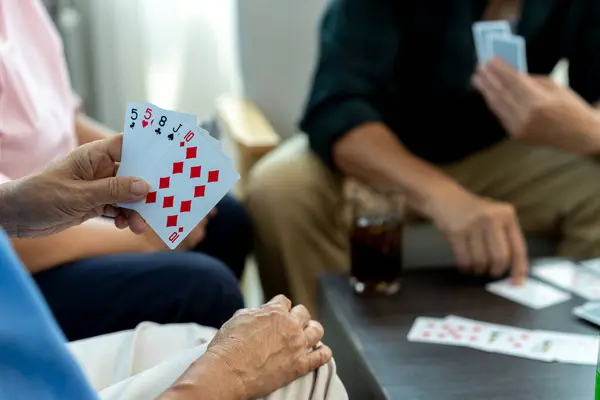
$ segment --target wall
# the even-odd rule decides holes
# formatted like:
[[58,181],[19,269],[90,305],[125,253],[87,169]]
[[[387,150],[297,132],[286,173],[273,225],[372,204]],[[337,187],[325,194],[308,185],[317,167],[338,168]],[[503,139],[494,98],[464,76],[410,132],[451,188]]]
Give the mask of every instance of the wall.
[[240,59],[244,93],[259,106],[281,136],[287,137],[296,132],[297,122],[304,104],[316,58],[318,25],[327,0],[237,0]]

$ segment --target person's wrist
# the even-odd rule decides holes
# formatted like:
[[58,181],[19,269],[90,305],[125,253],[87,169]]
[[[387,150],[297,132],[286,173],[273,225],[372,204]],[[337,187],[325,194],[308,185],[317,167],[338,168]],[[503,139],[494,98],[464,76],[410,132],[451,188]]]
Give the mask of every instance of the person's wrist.
[[436,220],[439,216],[441,207],[452,198],[455,198],[469,195],[468,191],[457,183],[449,179],[432,179],[424,181],[418,191],[408,195],[408,202],[411,207],[415,209],[423,216],[431,220]]
[[250,398],[241,379],[223,359],[209,350],[194,362],[190,366],[182,376],[166,391],[156,400],[190,400],[198,398],[206,400],[247,400]]

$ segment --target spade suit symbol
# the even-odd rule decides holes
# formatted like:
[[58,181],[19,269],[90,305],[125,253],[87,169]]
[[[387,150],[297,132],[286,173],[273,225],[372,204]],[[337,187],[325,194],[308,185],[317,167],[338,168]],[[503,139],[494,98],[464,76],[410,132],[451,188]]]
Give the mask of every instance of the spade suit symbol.
[[135,122],[133,122],[130,124],[130,128],[134,128],[135,126]]
[[168,135],[168,140],[171,141],[174,139],[174,133],[173,135],[172,133]]
[[155,131],[156,134],[160,135],[162,133],[160,128],[157,128]]

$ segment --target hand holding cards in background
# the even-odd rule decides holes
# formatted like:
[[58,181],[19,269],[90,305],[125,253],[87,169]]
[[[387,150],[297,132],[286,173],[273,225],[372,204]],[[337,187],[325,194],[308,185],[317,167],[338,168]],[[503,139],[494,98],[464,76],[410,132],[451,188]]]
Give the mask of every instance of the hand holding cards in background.
[[519,140],[530,144],[555,147],[576,153],[585,154],[596,152],[600,149],[600,122],[594,110],[571,89],[557,85],[551,78],[543,76],[531,76],[519,73],[501,60],[494,59],[485,65],[480,67],[473,78],[473,85],[480,91],[488,105],[510,135]]
[[521,36],[512,34],[511,27],[508,21],[483,21],[473,24],[473,33],[476,52],[479,65],[485,65],[494,57],[499,58],[503,60],[521,73],[527,73],[528,68],[527,65],[526,46],[524,38]]
[[522,283],[528,274],[527,250],[516,213],[512,205],[479,197],[460,188],[459,190],[444,190],[444,194],[433,201],[431,205],[433,221],[436,226],[448,239],[453,249],[456,264],[461,270],[478,275],[488,275],[499,277],[510,271],[511,279],[516,283]]

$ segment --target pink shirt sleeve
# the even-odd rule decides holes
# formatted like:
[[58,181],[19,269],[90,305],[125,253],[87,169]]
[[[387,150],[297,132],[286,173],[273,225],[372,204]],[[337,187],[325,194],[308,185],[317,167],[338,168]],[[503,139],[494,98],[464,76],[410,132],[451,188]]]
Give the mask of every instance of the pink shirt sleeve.
[[59,35],[40,0],[0,0],[0,172],[2,179],[8,178],[16,179],[43,169],[50,162],[67,154],[76,147],[75,116],[81,100],[72,90],[64,57],[62,43]]

